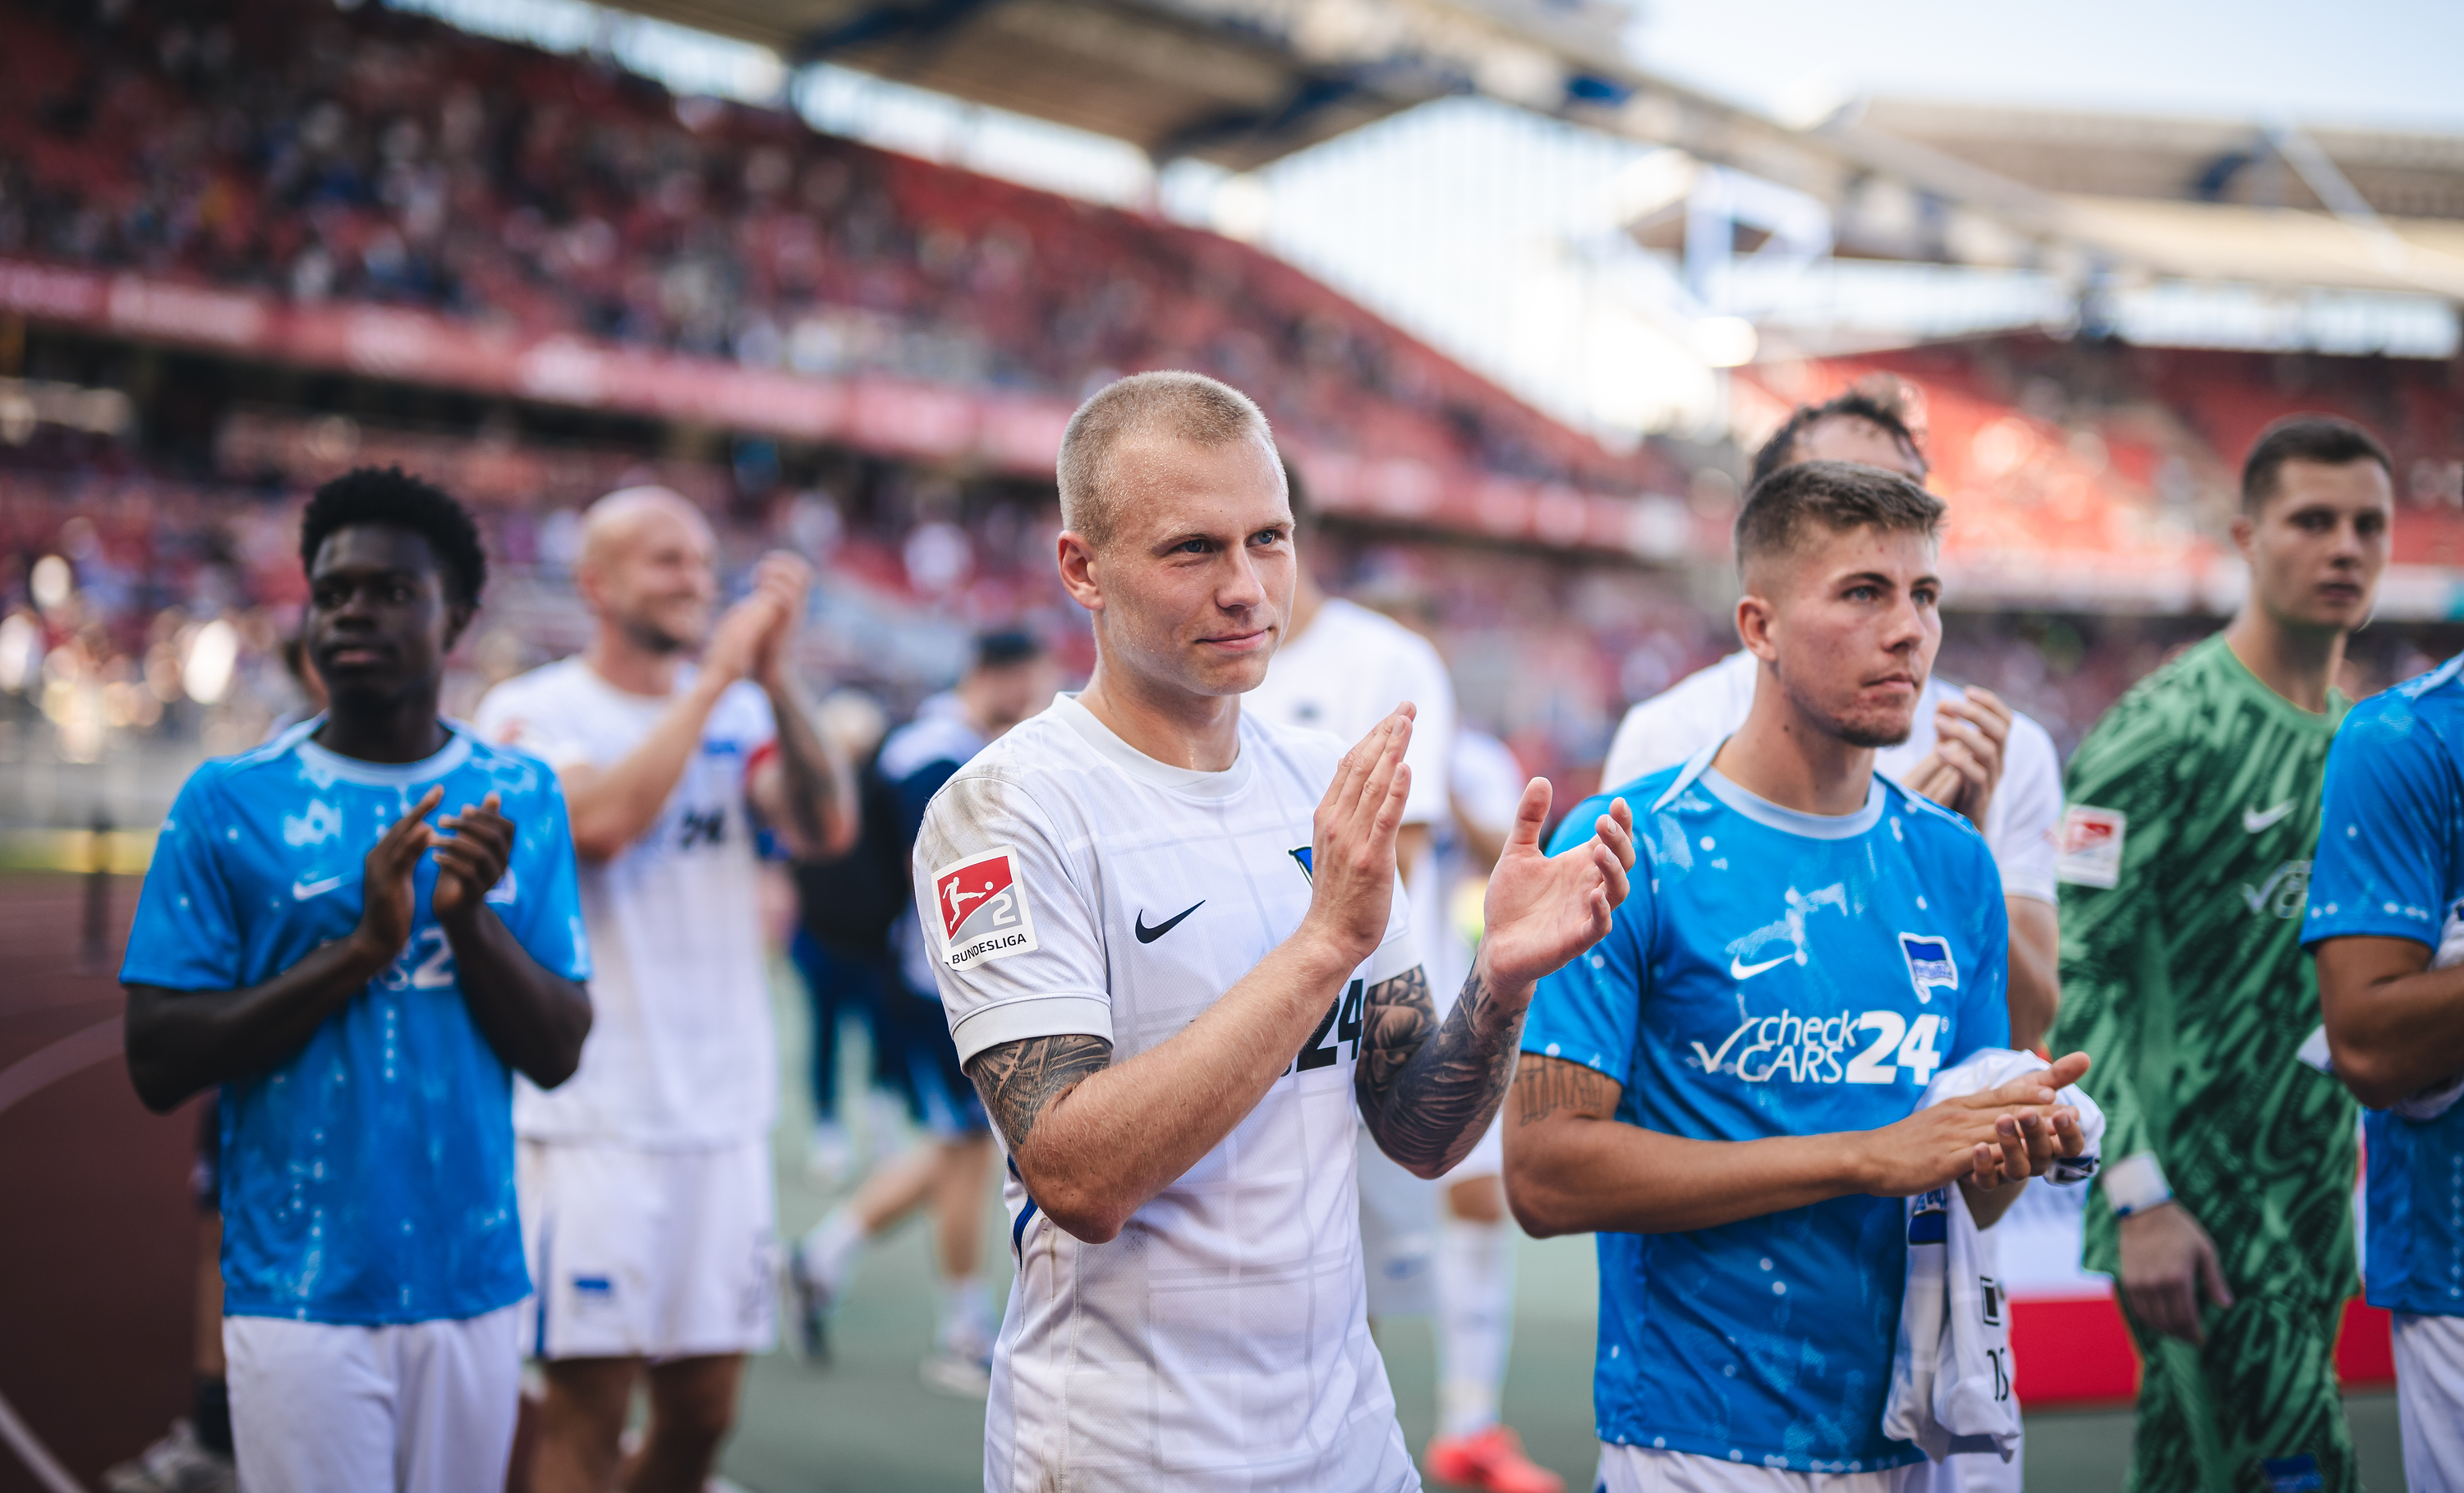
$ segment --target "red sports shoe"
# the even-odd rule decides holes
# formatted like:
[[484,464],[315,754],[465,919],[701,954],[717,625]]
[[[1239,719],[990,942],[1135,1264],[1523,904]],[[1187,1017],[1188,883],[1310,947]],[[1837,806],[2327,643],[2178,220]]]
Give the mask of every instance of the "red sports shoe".
[[1434,1438],[1424,1456],[1430,1476],[1441,1482],[1495,1493],[1563,1493],[1563,1479],[1533,1462],[1524,1454],[1518,1435],[1500,1423],[1469,1436]]

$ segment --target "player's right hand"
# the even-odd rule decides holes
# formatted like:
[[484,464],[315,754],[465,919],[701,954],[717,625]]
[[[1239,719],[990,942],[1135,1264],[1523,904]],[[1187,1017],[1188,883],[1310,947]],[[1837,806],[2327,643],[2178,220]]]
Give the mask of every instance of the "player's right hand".
[[443,785],[433,785],[411,809],[394,823],[363,859],[363,905],[362,916],[354,936],[371,956],[389,963],[409,940],[416,898],[413,876],[420,859],[436,841],[436,832],[424,819],[442,802]]
[[1391,911],[1397,867],[1396,844],[1410,786],[1410,768],[1403,760],[1413,729],[1415,707],[1406,701],[1346,753],[1313,818],[1310,909],[1304,921],[1353,962],[1367,958],[1383,939]]
[[2121,1285],[2131,1313],[2145,1328],[2197,1344],[2206,1342],[2201,1314],[2201,1297],[2222,1308],[2233,1306],[2233,1296],[2222,1274],[2220,1258],[2211,1239],[2184,1204],[2174,1201],[2139,1211],[2118,1221]]

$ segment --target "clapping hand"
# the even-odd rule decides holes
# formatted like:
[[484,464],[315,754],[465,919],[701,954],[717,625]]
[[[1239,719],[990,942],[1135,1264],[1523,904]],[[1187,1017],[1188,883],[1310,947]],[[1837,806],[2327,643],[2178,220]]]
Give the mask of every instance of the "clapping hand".
[[1562,966],[1609,933],[1615,910],[1629,894],[1629,872],[1637,861],[1632,811],[1622,797],[1595,821],[1592,841],[1553,858],[1538,843],[1551,797],[1547,779],[1534,778],[1526,785],[1514,822],[1487,883],[1481,958],[1488,980],[1497,988],[1521,988]]

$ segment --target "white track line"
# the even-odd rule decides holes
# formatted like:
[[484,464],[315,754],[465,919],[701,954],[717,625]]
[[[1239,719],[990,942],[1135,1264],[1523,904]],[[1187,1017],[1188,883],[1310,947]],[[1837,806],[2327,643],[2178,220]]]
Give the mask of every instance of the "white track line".
[[[0,1071],[0,1113],[63,1077],[119,1055],[122,1049],[122,1019],[118,1015],[57,1041]],[[85,1493],[27,1426],[5,1396],[0,1396],[0,1436],[49,1493]]]

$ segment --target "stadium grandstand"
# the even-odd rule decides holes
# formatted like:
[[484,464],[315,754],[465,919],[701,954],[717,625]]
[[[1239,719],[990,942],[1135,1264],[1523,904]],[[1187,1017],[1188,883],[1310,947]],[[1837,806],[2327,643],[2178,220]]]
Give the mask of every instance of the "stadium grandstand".
[[[902,720],[959,674],[979,634],[1023,627],[1081,681],[1094,659],[1086,619],[1053,576],[1055,450],[1078,401],[1125,372],[1188,367],[1253,393],[1327,522],[1316,568],[1349,594],[1424,623],[1451,670],[1463,713],[1571,805],[1591,790],[1622,713],[1733,649],[1730,533],[1752,451],[1796,406],[1864,388],[1904,411],[1947,502],[1945,675],[1994,689],[2070,751],[2123,692],[2233,611],[2248,585],[2230,536],[2242,454],[2271,420],[2323,409],[2368,425],[2395,457],[2394,561],[2341,683],[2364,696],[2464,647],[2464,136],[2213,122],[1881,99],[1788,125],[1652,74],[1624,55],[1617,8],[1585,0],[1383,0],[1346,7],[1244,0],[641,1],[623,9],[773,49],[784,69],[828,64],[1128,143],[1157,167],[1191,160],[1253,182],[1330,143],[1407,138],[1419,112],[1470,99],[1615,141],[1633,155],[1563,260],[1596,267],[1565,314],[1663,330],[1653,368],[1709,391],[1692,415],[1611,428],[1379,288],[1377,263],[1341,268],[1141,202],[1101,204],[822,130],[786,103],[676,90],[589,49],[555,52],[377,0],[0,0],[0,870],[53,873],[11,929],[97,967],[111,913],[55,874],[141,871],[173,792],[201,757],[246,748],[304,703],[283,657],[304,598],[297,520],[312,488],[353,468],[402,466],[476,509],[493,568],[487,609],[454,655],[447,714],[589,637],[573,582],[586,504],[613,489],[656,482],[711,516],[733,589],[766,547],[793,549],[820,571],[800,672]],[[139,1416],[99,1413],[101,1350],[80,1346],[57,1377],[0,1368],[0,1432],[50,1493],[132,1455],[178,1405],[184,1364],[152,1374]],[[2131,1388],[2118,1314],[2099,1299],[2080,1375],[2022,1369],[2020,1396],[2114,1403]],[[975,1465],[884,1400],[847,1486],[903,1487],[891,1440],[932,1438],[935,1475]],[[784,1486],[813,1432],[797,1424],[729,1465],[747,1485]],[[1591,1451],[1580,1360],[1552,1381],[1564,1444]],[[82,1332],[53,1304],[0,1305],[0,1329]],[[1589,1354],[1589,1263],[1573,1265],[1580,1324],[1529,1341]],[[2385,1381],[2385,1328],[2355,1336],[2355,1377]],[[779,1381],[756,1381],[759,1413],[784,1426],[803,1414]],[[33,1039],[0,1049],[0,1111],[34,1091],[10,1087]],[[130,1212],[139,1228],[186,1229],[185,1214]]]

